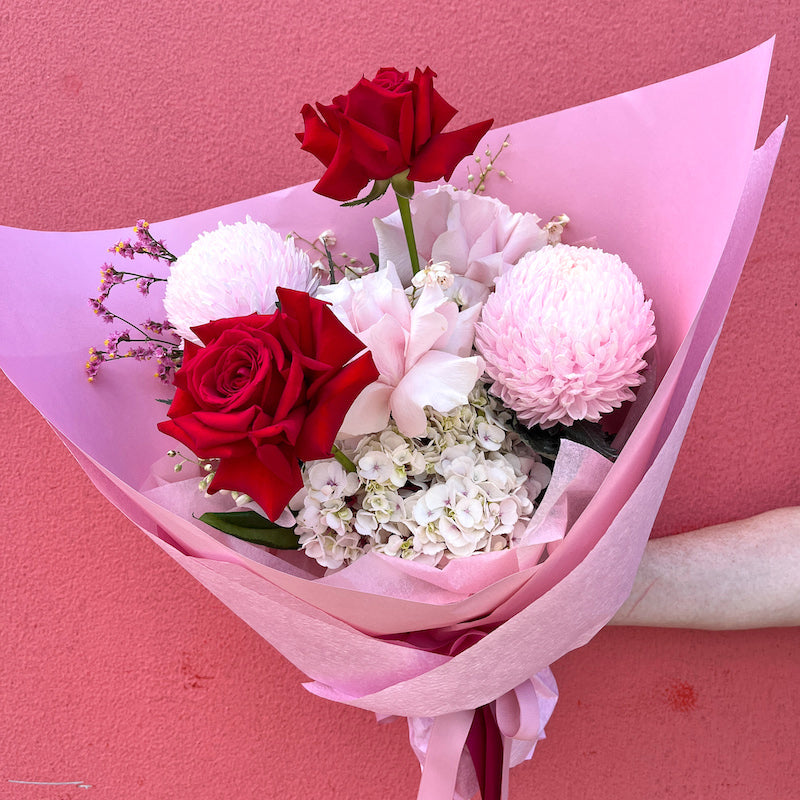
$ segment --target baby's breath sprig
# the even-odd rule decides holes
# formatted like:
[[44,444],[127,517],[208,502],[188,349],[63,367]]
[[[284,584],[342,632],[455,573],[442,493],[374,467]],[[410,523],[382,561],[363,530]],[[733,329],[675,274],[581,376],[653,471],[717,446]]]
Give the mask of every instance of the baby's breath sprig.
[[307,254],[314,253],[319,257],[313,265],[314,269],[327,274],[330,283],[335,285],[337,276],[344,278],[357,278],[374,271],[374,266],[370,264],[365,266],[361,261],[345,252],[341,252],[334,258],[332,250],[336,245],[337,240],[334,231],[328,229],[319,234],[312,242],[293,231],[290,236],[308,247]]
[[190,456],[186,456],[178,450],[171,449],[165,454],[170,458],[176,458],[180,460],[173,466],[173,471],[177,473],[181,472],[185,464],[190,463],[196,466],[199,470],[205,474],[200,486],[201,490],[205,491],[213,478],[219,465],[219,459],[203,459]]
[[[216,475],[220,462],[218,458],[208,459],[186,457],[178,451],[171,450],[166,454],[170,457],[180,457],[181,461],[175,464],[173,470],[177,473],[182,471],[184,464],[191,463],[197,466],[200,472],[204,473],[198,485],[198,489],[207,497],[209,497],[208,490]],[[233,490],[221,489],[218,494],[230,495],[236,506],[240,508],[252,502],[252,498],[245,493]]]
[[482,163],[482,155],[475,155],[474,160],[479,170],[477,177],[474,173],[470,171],[467,176],[468,190],[475,194],[479,194],[485,192],[485,185],[488,175],[492,172],[497,173],[501,178],[512,181],[504,170],[496,170],[495,163],[503,151],[510,146],[509,135],[507,134],[500,147],[497,153],[493,155],[489,148],[485,149],[484,156],[488,158],[488,162]]

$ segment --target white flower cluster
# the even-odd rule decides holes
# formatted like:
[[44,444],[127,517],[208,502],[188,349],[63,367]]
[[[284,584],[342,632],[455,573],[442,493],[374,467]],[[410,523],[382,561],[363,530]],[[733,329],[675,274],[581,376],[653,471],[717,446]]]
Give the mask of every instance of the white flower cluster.
[[482,384],[470,394],[469,402],[446,415],[426,407],[428,427],[424,438],[414,439],[402,435],[393,424],[381,432],[341,444],[343,450],[353,462],[357,471],[348,473],[334,458],[304,466],[304,488],[292,502],[299,510],[296,530],[305,553],[332,570],[346,565],[370,550],[436,565],[458,557],[509,548],[523,533],[534,511],[534,501],[549,481],[551,471],[501,422],[496,404],[487,394]]

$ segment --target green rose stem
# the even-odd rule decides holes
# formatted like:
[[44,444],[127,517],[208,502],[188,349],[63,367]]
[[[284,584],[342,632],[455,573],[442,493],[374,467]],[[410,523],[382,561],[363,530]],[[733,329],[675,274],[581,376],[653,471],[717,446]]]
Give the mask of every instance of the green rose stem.
[[342,465],[346,472],[351,473],[355,473],[357,470],[355,463],[343,452],[334,444],[331,450],[332,456]]
[[420,269],[419,260],[413,228],[410,200],[414,192],[414,183],[407,178],[408,171],[391,177],[391,182],[394,189],[402,221],[412,267],[412,274],[418,273]]

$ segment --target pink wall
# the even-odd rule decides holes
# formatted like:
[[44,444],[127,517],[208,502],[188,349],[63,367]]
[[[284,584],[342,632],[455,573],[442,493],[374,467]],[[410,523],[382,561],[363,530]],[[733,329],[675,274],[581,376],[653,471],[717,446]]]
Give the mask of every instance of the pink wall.
[[[319,169],[294,141],[302,102],[330,97],[381,65],[432,65],[440,74],[439,88],[469,123],[492,115],[500,125],[598,98],[711,64],[778,34],[761,136],[798,108],[800,27],[795,0],[624,3],[620,0],[559,4],[448,2],[371,2],[368,18],[344,0],[317,5],[291,0],[220,3],[213,0],[145,0],[116,15],[108,3],[8,0],[1,11],[0,223],[44,230],[123,226],[143,215],[154,220],[222,204],[313,178]],[[412,798],[419,774],[401,723],[378,727],[368,713],[324,702],[300,688],[302,676],[104,502],[34,411],[3,378],[0,382],[4,458],[0,462],[2,548],[0,692],[0,797],[24,800],[186,798]],[[512,773],[513,798],[729,798],[755,800],[800,797],[798,764],[800,641],[797,630],[713,633],[612,629],[555,665],[562,697],[535,760]],[[656,527],[659,536],[800,502],[797,411],[798,281],[800,160],[796,127],[791,120],[761,225]],[[8,780],[83,781],[93,788],[19,785]]]

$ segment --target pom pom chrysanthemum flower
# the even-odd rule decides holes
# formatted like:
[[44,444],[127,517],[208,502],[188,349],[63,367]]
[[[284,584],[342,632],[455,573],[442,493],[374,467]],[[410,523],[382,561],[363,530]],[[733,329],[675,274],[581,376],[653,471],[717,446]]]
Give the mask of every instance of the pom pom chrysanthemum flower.
[[647,365],[642,356],[655,344],[654,319],[650,300],[645,300],[642,286],[620,257],[592,248],[558,245],[530,253],[497,281],[496,290],[484,306],[481,322],[476,326],[476,346],[486,361],[486,372],[493,381],[492,391],[528,425],[538,424],[545,429],[559,423],[570,425],[577,420],[599,421],[601,415],[634,398],[631,388],[644,382],[641,370]]
[[189,329],[213,320],[243,316],[253,313],[268,314],[274,312],[277,286],[303,291],[310,289],[312,273],[309,257],[295,246],[292,239],[283,237],[264,223],[256,222],[248,217],[246,222],[219,226],[216,230],[202,234],[192,245],[187,252],[173,263],[167,285],[164,305],[170,322],[182,338],[200,345],[200,339]]

